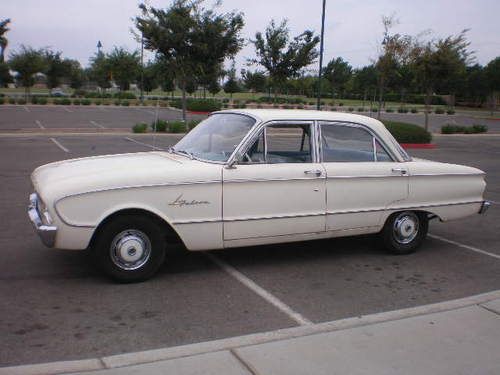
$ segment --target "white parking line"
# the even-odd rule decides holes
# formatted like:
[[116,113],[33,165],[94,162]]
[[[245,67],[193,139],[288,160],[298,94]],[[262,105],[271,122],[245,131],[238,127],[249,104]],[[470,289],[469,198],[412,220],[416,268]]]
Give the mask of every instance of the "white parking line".
[[102,125],[92,120],[90,120],[90,123],[93,125],[102,129],[104,129],[106,128]]
[[40,120],[35,120],[35,122],[40,129],[46,129],[42,124]]
[[23,106],[24,110],[27,112],[31,112],[29,108],[27,106]]
[[72,113],[73,111],[68,108],[64,106],[65,107],[61,107],[67,112]]
[[144,146],[151,148],[151,149],[164,151],[164,149],[159,147],[154,146],[146,143],[141,142],[131,138],[127,137],[123,138],[131,142]]
[[71,152],[54,138],[50,138],[51,141],[55,144],[62,150],[67,153]]
[[445,238],[437,235],[429,234],[428,236],[435,239],[452,244],[461,248],[476,252],[485,255],[498,259],[500,259],[500,255],[492,253],[467,245],[451,240]]
[[299,313],[295,311],[272,294],[257,284],[252,280],[240,272],[230,265],[221,260],[213,254],[203,253],[207,257],[226,272],[255,293],[274,306],[293,320],[302,326],[312,325],[313,323]]

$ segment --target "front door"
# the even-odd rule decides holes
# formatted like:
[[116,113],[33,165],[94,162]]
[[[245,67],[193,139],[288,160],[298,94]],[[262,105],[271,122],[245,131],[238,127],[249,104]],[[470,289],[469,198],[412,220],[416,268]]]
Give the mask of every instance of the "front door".
[[287,122],[270,123],[263,128],[258,137],[244,152],[244,157],[233,169],[223,169],[223,206],[224,240],[234,240],[321,232],[325,232],[325,172],[314,151],[314,130],[312,122],[291,123]]

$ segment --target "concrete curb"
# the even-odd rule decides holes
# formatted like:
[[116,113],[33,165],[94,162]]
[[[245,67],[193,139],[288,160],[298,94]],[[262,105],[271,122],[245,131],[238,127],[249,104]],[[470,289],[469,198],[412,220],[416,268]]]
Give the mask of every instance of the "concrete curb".
[[459,299],[398,310],[380,313],[305,326],[296,327],[267,332],[205,342],[139,352],[115,355],[100,358],[70,361],[54,362],[41,364],[25,365],[0,368],[0,375],[53,375],[67,373],[101,370],[128,366],[179,358],[237,348],[276,341],[347,329],[422,315],[459,309],[467,306],[483,304],[500,298],[500,290],[490,292]]

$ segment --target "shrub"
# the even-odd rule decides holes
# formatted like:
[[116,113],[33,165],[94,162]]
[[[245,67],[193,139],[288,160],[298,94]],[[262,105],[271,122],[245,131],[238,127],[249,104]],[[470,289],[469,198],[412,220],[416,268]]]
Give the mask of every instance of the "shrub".
[[478,124],[474,124],[472,127],[474,133],[484,133],[488,131],[488,127],[485,125]]
[[445,113],[444,109],[440,108],[436,108],[434,112],[436,114],[443,114]]
[[354,108],[353,107],[349,107],[348,110],[349,112],[353,112],[354,110]]
[[258,104],[257,107],[258,108],[260,109],[264,107],[260,104]]
[[151,129],[155,132],[165,132],[167,129],[167,121],[159,119],[157,120],[152,122],[151,125]]
[[384,124],[389,131],[395,138],[398,142],[403,143],[429,143],[432,139],[432,135],[427,131],[423,128],[418,125],[400,122],[390,121],[383,121]]
[[109,102],[104,100],[102,103],[102,105],[105,105],[106,106],[110,104]]
[[339,102],[338,106],[339,105],[341,107],[345,104],[343,102]]
[[301,104],[297,106],[297,109],[304,109],[304,106]]
[[121,100],[116,100],[113,102],[115,106],[119,106],[121,102],[119,101]]
[[26,104],[26,100],[24,99],[18,99],[17,102],[17,104],[21,105],[25,105]]
[[201,121],[202,120],[192,120],[188,122],[188,129],[191,130],[197,126]]
[[222,101],[222,103],[229,103],[229,98],[223,98]]
[[441,133],[444,134],[465,133],[465,127],[451,124],[446,124],[441,127]]
[[378,112],[378,108],[374,107],[372,109],[371,107],[371,112],[376,112],[374,113]]
[[[221,104],[222,104],[219,100],[211,99],[187,99],[187,108],[189,111],[206,112],[210,112],[217,111],[221,109]],[[182,108],[182,101],[178,99],[171,102],[171,106],[178,108]],[[235,101],[236,104],[239,101]]]
[[136,123],[132,128],[133,132],[136,133],[146,133],[147,131],[147,124],[145,123]]
[[73,99],[72,104],[75,105],[79,105],[81,104],[81,100],[79,99]]
[[48,101],[47,98],[43,97],[39,97],[37,100],[37,104],[44,105],[46,105]]
[[329,110],[333,111],[337,111],[337,108],[335,107],[333,107]]
[[127,100],[123,100],[125,101],[121,101],[121,106],[129,106],[129,101]]
[[411,111],[411,113],[418,113],[418,109],[416,108],[412,108]]
[[358,112],[364,112],[365,110],[365,108],[363,107],[358,107],[357,111],[358,109]]
[[130,92],[118,92],[114,94],[113,97],[119,99],[136,99],[136,95],[134,93]]
[[386,108],[385,111],[387,113],[393,113],[394,111],[394,109],[390,108]]
[[101,105],[102,104],[101,100],[95,100],[94,103],[96,105]]
[[405,107],[399,107],[397,111],[399,113],[408,113],[408,109]]
[[11,97],[9,99],[9,104],[16,104],[16,99]]
[[224,103],[223,106],[223,108],[228,108],[228,104],[226,103]]
[[87,106],[91,104],[91,100],[89,99],[82,99],[81,102],[82,105]]
[[0,96],[0,105],[3,105],[5,102],[5,100],[3,96]]
[[455,114],[455,110],[453,109],[449,109],[445,112],[449,115],[453,115]]
[[285,109],[290,109],[294,108],[290,105],[287,104],[282,107]]
[[170,133],[181,133],[186,131],[186,124],[182,121],[170,121],[168,125],[168,129]]
[[81,89],[76,89],[73,94],[72,96],[75,97],[82,97],[86,95],[88,93],[85,90]]

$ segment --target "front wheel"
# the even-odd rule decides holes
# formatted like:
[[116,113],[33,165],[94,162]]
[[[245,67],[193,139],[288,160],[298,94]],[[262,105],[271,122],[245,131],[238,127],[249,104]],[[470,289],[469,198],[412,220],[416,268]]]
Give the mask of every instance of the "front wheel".
[[101,228],[94,245],[94,254],[99,265],[107,275],[120,282],[136,282],[148,279],[156,273],[164,261],[166,244],[165,236],[160,225],[155,221],[147,217],[132,215],[123,215],[113,219]]
[[424,213],[409,211],[399,212],[393,214],[388,218],[380,235],[383,243],[386,249],[395,254],[408,254],[413,252],[421,245],[427,234],[428,230],[428,219],[426,214]]

